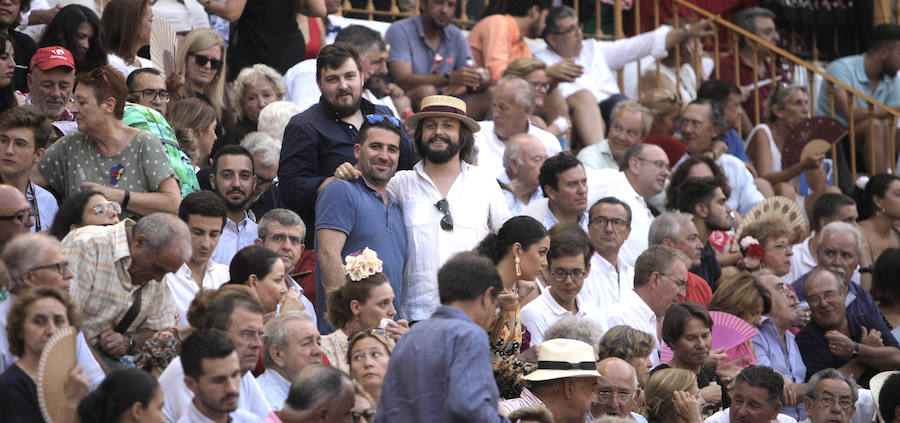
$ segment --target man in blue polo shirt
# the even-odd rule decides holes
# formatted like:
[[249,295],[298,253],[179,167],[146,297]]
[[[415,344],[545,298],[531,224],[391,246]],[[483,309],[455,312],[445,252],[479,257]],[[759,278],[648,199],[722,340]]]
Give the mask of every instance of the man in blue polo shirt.
[[[870,34],[868,50],[864,54],[848,56],[834,61],[827,67],[826,72],[851,87],[896,110],[900,110],[900,80],[897,76],[900,65],[900,26],[892,24],[882,24],[873,28]],[[882,173],[888,169],[890,162],[890,149],[888,145],[890,122],[888,114],[876,108],[874,113],[873,128],[874,134],[877,163],[871,163],[871,158],[868,133],[869,129],[867,103],[859,96],[855,97],[854,116],[856,132],[857,150],[862,153],[862,158],[871,174]],[[834,86],[834,100],[835,118],[847,126],[849,114],[847,92],[838,86]],[[830,85],[822,83],[816,97],[816,116],[830,116],[831,103],[828,91]],[[877,171],[871,171],[873,165],[877,165]]]
[[383,261],[383,272],[388,278],[395,294],[394,307],[398,309],[401,302],[403,269],[407,250],[406,231],[402,210],[393,195],[389,194],[386,188],[389,181],[396,171],[400,153],[401,134],[400,123],[396,118],[382,115],[367,115],[361,127],[357,143],[354,147],[354,154],[358,161],[357,168],[362,176],[352,181],[335,180],[323,189],[316,203],[316,282],[318,321],[320,332],[327,333],[332,331],[323,317],[326,311],[326,293],[338,288],[345,282],[343,257],[367,247],[375,251]]

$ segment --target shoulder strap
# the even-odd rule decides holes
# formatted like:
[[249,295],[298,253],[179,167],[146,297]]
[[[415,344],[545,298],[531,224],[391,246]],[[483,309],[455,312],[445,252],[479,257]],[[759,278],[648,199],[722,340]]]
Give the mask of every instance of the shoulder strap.
[[141,301],[142,291],[146,285],[145,283],[132,294],[133,302],[131,306],[123,317],[114,328],[114,331],[124,335],[139,313],[141,308]]

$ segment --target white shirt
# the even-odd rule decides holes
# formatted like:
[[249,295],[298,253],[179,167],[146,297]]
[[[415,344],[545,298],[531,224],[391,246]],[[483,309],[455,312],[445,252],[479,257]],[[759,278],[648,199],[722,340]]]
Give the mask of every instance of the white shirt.
[[588,186],[588,201],[589,207],[602,198],[609,196],[615,197],[629,205],[632,215],[630,235],[623,244],[619,252],[619,257],[631,266],[635,264],[637,257],[649,247],[649,229],[653,220],[653,216],[644,197],[637,192],[626,177],[625,173],[612,169],[587,170]]
[[[717,412],[713,415],[705,419],[703,423],[730,423],[730,408]],[[771,421],[770,423],[796,423],[797,421],[793,418],[784,414],[779,413],[776,419]]]
[[661,339],[658,334],[657,317],[647,303],[633,290],[624,294],[620,302],[611,306],[607,311],[605,317],[607,326],[604,330],[617,325],[625,325],[637,330],[650,334],[656,342],[653,350],[650,355],[652,367],[656,367],[660,361],[659,356]]
[[109,65],[121,73],[125,78],[133,71],[137,69],[147,67],[154,68],[152,61],[139,56],[135,56],[139,66],[127,65],[124,60],[124,59],[112,53],[108,53],[107,57]]
[[[184,373],[179,356],[174,358],[158,379],[159,383],[163,390],[165,402],[163,412],[167,422],[172,423],[179,422],[192,406],[193,392],[188,389],[184,382]],[[265,418],[271,410],[267,401],[251,372],[248,372],[242,377],[239,392],[238,409],[252,413],[261,420]]]
[[33,192],[36,198],[37,210],[40,221],[40,229],[35,225],[31,227],[31,232],[34,232],[49,229],[59,209],[57,200],[50,192],[43,188],[34,184],[33,182],[29,182],[30,188],[26,192],[26,199],[30,202],[31,196],[29,191]]
[[[480,121],[481,130],[474,135],[475,139],[475,144],[478,149],[478,166],[487,169],[491,175],[498,175],[505,172],[503,157],[506,146],[505,142],[500,141],[494,129],[494,121]],[[550,133],[527,122],[527,129],[526,133],[535,137],[544,145],[547,153],[547,157],[551,157],[561,152],[561,147],[558,138]]]
[[152,6],[153,15],[154,19],[164,19],[172,28],[176,33],[183,32],[188,32],[194,29],[210,27],[209,16],[205,11],[202,5],[196,0],[158,0]]
[[727,202],[732,209],[737,211],[743,216],[747,215],[755,205],[764,200],[762,193],[757,188],[753,176],[746,167],[743,161],[732,155],[728,154],[722,154],[714,161],[720,166],[727,177],[732,190],[731,195]]
[[400,314],[408,317],[411,322],[429,318],[439,304],[437,280],[437,271],[447,260],[457,253],[472,250],[489,232],[496,232],[509,217],[509,213],[506,202],[494,176],[477,167],[461,161],[461,171],[452,184],[446,197],[453,222],[453,230],[441,230],[440,220],[445,216],[437,208],[435,204],[444,198],[424,170],[424,162],[420,161],[410,170],[398,171],[389,182],[387,190],[396,197],[403,211],[409,251],[416,252],[409,257],[404,270],[404,293]]
[[273,410],[282,408],[290,390],[291,382],[287,380],[280,374],[272,368],[267,368],[264,373],[259,375],[256,380],[264,396]]
[[[522,211],[520,214],[532,217],[542,223],[545,227],[548,230],[560,222],[549,207],[549,198],[544,197],[540,199],[531,201]],[[587,234],[589,220],[586,210],[578,219],[578,223]]]
[[577,296],[575,301],[576,303],[577,312],[573,313],[565,309],[550,295],[551,287],[544,291],[536,298],[524,306],[521,310],[521,317],[522,323],[528,330],[531,335],[531,347],[540,344],[543,340],[543,335],[546,330],[564,316],[568,314],[579,318],[588,317],[599,318],[599,311],[581,301]]
[[[537,187],[530,197],[527,204],[518,198],[517,198],[513,192],[502,188],[502,191],[506,200],[511,216],[516,216],[521,215],[526,206],[532,202],[545,198],[544,197],[541,187]],[[503,171],[497,178],[498,181],[504,184],[509,184],[511,181],[507,172]]]
[[621,301],[624,294],[633,290],[634,268],[623,260],[620,255],[618,258],[616,267],[595,252],[590,261],[591,267],[578,296],[581,301],[599,310],[605,310],[610,306]]
[[[190,304],[201,289],[191,275],[191,270],[185,262],[175,273],[168,273],[165,277],[165,281],[170,291],[178,313],[177,325],[188,325],[187,314]],[[210,259],[207,263],[205,273],[202,280],[202,289],[216,290],[230,279],[229,268],[227,265],[216,263]]]
[[285,74],[283,80],[287,89],[285,100],[290,101],[298,105],[304,111],[314,104],[318,103],[321,93],[315,79],[316,69],[316,59],[306,59],[292,66]]
[[[627,63],[638,60],[645,56],[651,55],[656,59],[661,59],[667,57],[665,42],[666,35],[672,28],[666,25],[662,25],[654,31],[611,42],[586,39],[582,42],[582,47],[579,55],[574,62],[584,67],[584,73],[572,83],[562,83],[557,86],[564,97],[568,97],[577,92],[586,89],[590,91],[598,102],[602,101],[614,94],[620,94],[619,86],[613,71],[621,68]],[[541,59],[549,68],[564,59],[552,50],[548,47],[538,51],[533,56]]]
[[[859,394],[858,399],[855,404],[856,410],[850,419],[851,423],[870,423],[876,420],[876,409],[873,396],[870,390],[861,388],[857,389]],[[799,423],[809,423],[812,421],[808,418]]]
[[[300,295],[300,302],[305,306],[304,312],[310,316],[312,321],[313,325],[317,325],[317,319],[315,310],[313,305],[305,295],[303,295],[304,290],[294,279],[289,276],[286,278],[290,281],[289,285],[290,289],[297,291]],[[281,302],[279,302],[276,309],[276,315],[281,313]]]
[[212,261],[228,266],[236,253],[242,248],[253,244],[254,240],[258,237],[258,224],[248,217],[250,216],[246,216],[240,223],[236,223],[229,218],[226,220],[226,224],[223,229],[218,243],[211,257]]
[[[191,401],[186,413],[178,420],[178,423],[216,423],[201,413]],[[238,409],[233,412],[229,413],[229,423],[258,423],[262,421],[262,419],[253,414],[243,410]]]

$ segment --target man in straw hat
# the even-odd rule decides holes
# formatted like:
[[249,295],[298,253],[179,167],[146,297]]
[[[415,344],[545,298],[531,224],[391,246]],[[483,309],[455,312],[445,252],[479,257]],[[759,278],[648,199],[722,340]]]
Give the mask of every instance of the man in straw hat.
[[596,356],[592,347],[584,342],[568,339],[553,339],[540,344],[538,352],[538,363],[537,370],[523,377],[531,384],[523,390],[522,397],[501,402],[500,408],[508,413],[525,406],[542,405],[549,409],[557,423],[583,423],[591,409],[592,401],[595,396],[595,390],[602,375],[597,371]]
[[[506,201],[493,174],[469,163],[473,158],[474,134],[480,130],[479,124],[466,115],[466,103],[456,97],[437,95],[423,98],[421,110],[407,119],[406,124],[415,129],[414,144],[421,159],[412,170],[397,172],[387,185],[387,191],[396,197],[403,211],[407,237],[407,250],[416,252],[416,259],[408,261],[404,269],[404,294],[400,314],[412,322],[428,318],[438,306],[437,283],[435,276],[439,267],[450,257],[459,252],[472,250],[488,233],[496,232],[509,217]],[[357,179],[361,172],[343,164],[334,174],[339,179]]]

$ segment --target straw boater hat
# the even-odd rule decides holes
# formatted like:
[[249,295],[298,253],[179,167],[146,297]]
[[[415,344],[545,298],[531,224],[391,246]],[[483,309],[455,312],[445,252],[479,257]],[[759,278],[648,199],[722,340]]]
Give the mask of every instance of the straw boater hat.
[[880,394],[885,383],[889,377],[896,374],[900,374],[900,371],[884,371],[871,378],[870,383],[870,390],[874,400],[876,412],[879,422],[884,422],[884,418],[881,413],[880,408]]
[[542,381],[573,377],[603,377],[597,370],[594,349],[586,343],[580,341],[568,339],[552,339],[539,344],[537,370],[523,377],[529,381]]
[[480,131],[480,125],[474,120],[467,116],[466,106],[465,102],[455,97],[440,95],[433,95],[423,99],[421,103],[420,111],[410,116],[406,120],[406,125],[411,128],[416,128],[419,120],[429,117],[446,117],[458,119],[463,124],[473,133]]

